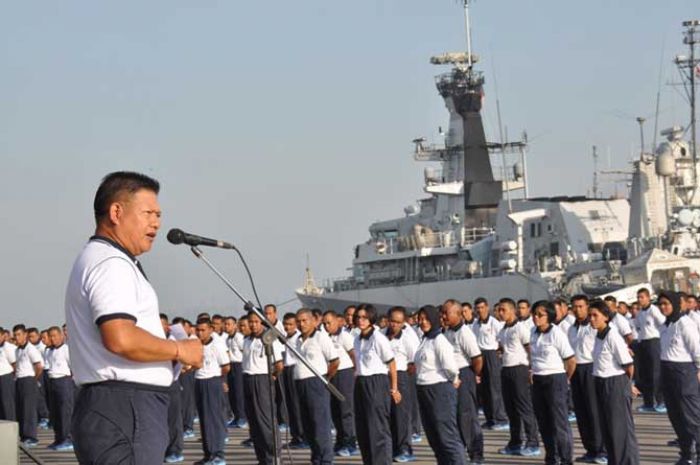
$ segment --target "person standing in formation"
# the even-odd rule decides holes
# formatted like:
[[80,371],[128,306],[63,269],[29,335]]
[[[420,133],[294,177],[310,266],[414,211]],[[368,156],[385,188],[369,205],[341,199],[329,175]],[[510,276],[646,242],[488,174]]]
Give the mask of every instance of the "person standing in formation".
[[483,433],[478,419],[477,390],[476,377],[480,375],[483,367],[483,358],[475,337],[471,329],[462,320],[463,306],[455,300],[449,299],[442,305],[442,320],[445,325],[443,333],[452,346],[459,374],[460,383],[457,389],[457,424],[460,437],[472,463],[479,464],[484,460],[484,454]]
[[568,382],[576,368],[575,355],[566,336],[554,323],[556,318],[556,310],[551,302],[542,300],[534,303],[532,309],[536,329],[531,333],[530,351],[531,361],[533,406],[541,435],[545,448],[545,464],[571,465],[573,461],[573,442],[572,433],[568,419]]
[[354,352],[356,356],[356,376],[354,396],[356,429],[363,465],[385,465],[392,463],[392,442],[390,424],[390,402],[401,403],[401,394],[398,388],[396,365],[393,351],[387,337],[374,327],[377,321],[376,309],[371,304],[362,304],[357,309],[354,316],[354,324],[360,330],[354,341]]
[[597,331],[593,352],[593,372],[596,394],[599,404],[603,435],[609,465],[639,465],[639,453],[636,437],[631,405],[632,399],[632,389],[631,380],[633,376],[634,366],[627,344],[621,335],[609,326],[612,315],[608,306],[598,300],[591,304],[590,313],[591,326]]
[[637,298],[640,308],[636,318],[636,325],[638,329],[638,337],[639,341],[635,355],[638,360],[637,365],[639,369],[639,385],[643,398],[643,405],[638,408],[639,412],[661,412],[664,408],[664,403],[660,378],[660,334],[666,319],[656,305],[652,304],[649,289],[642,288],[637,291]]
[[459,371],[454,355],[454,348],[442,333],[440,312],[436,307],[430,305],[420,308],[418,320],[424,336],[415,354],[416,376],[418,400],[425,433],[438,465],[465,465],[464,446],[460,439],[457,423],[457,390],[460,385]]
[[597,331],[590,325],[589,306],[589,299],[584,295],[577,295],[572,298],[572,305],[576,322],[569,328],[568,339],[575,353],[576,367],[570,385],[579,432],[586,454],[577,460],[587,463],[594,463],[605,465],[607,461],[601,428],[601,419],[593,374],[594,358],[593,352]]
[[3,334],[5,330],[0,326],[0,420],[12,421],[16,420],[14,368],[16,360],[16,346],[4,338]]
[[262,339],[265,329],[262,320],[254,311],[250,311],[247,316],[247,320],[250,331],[250,335],[244,340],[243,362],[245,405],[252,440],[259,465],[272,465],[274,456],[279,452],[280,446],[279,440],[273,442],[273,428],[277,427],[276,418],[272,418],[270,408],[271,402],[275,402],[275,391],[270,389],[269,376],[273,376],[276,380],[283,369],[283,360],[282,345],[276,340],[272,343],[273,359],[273,372],[269,374],[267,357]]
[[[505,407],[510,423],[510,439],[505,448],[499,450],[499,453],[506,455],[535,456],[540,455],[537,425],[533,410],[529,381],[529,363],[528,356],[531,334],[526,325],[517,318],[516,304],[512,299],[504,298],[499,301],[498,315],[505,325],[498,336],[500,350],[502,354],[502,390]],[[523,445],[522,426],[524,426],[525,440]]]
[[409,384],[409,371],[414,372],[414,357],[419,341],[411,329],[403,330],[406,323],[406,310],[402,307],[392,307],[388,312],[388,323],[384,333],[389,341],[394,354],[397,373],[397,385],[399,390],[403,395],[403,401],[398,403],[392,403],[390,411],[390,423],[392,438],[393,460],[400,463],[416,461],[412,451],[411,435],[411,404]]
[[354,339],[350,332],[343,327],[343,317],[330,310],[325,312],[323,318],[324,326],[334,345],[339,358],[339,366],[335,375],[330,381],[346,399],[342,402],[334,397],[330,398],[332,420],[336,430],[336,436],[334,448],[336,455],[344,457],[359,455],[357,448],[355,429],[353,393],[354,389],[354,368],[355,364],[354,349]]
[[226,340],[231,362],[231,367],[227,377],[229,402],[233,417],[227,426],[234,428],[242,428],[247,426],[247,422],[244,407],[243,385],[242,378],[243,374],[242,369],[242,354],[244,338],[242,334],[238,329],[236,317],[231,316],[224,318],[224,328],[226,335]]
[[660,350],[661,385],[670,422],[677,436],[680,449],[680,458],[677,465],[693,465],[693,445],[697,456],[700,452],[700,387],[697,374],[700,370],[700,333],[696,324],[691,317],[681,311],[680,299],[676,293],[662,290],[659,294],[658,302],[660,311],[665,318],[664,326],[661,331]]
[[68,346],[64,344],[63,333],[59,327],[53,326],[48,330],[51,346],[47,355],[49,370],[49,402],[54,412],[51,420],[54,432],[54,442],[48,448],[58,451],[70,451],[74,449],[71,436],[70,428],[75,396],[70,361],[70,356]]
[[497,352],[498,346],[497,336],[504,324],[490,314],[489,303],[481,297],[476,299],[474,304],[477,315],[476,320],[472,326],[476,339],[484,360],[480,388],[486,422],[481,426],[487,429],[498,430],[508,430],[508,424],[502,397],[501,378],[501,362]]
[[[305,412],[302,416],[303,428],[311,447],[311,465],[332,465],[334,454],[332,446],[330,403],[330,395],[323,382],[308,368],[302,362],[297,362],[294,373],[300,407],[300,411]],[[310,309],[302,308],[296,314],[297,325],[300,331],[300,335],[296,341],[297,350],[313,367],[320,374],[332,379],[336,373],[339,361],[334,344],[325,332],[317,330],[314,316]]]
[[[305,439],[305,432],[303,427],[302,418],[303,414],[300,408],[300,403],[295,380],[295,372],[298,361],[292,352],[288,350],[283,353],[284,363],[284,381],[286,404],[288,411],[289,425],[289,431],[291,438],[287,446],[292,449],[304,449],[309,448],[309,444]],[[296,347],[298,338],[301,334],[298,329],[296,313],[286,313],[283,318],[283,325],[287,339],[288,344],[293,347]]]
[[37,408],[39,396],[38,384],[43,372],[43,358],[37,348],[29,342],[27,330],[23,324],[13,326],[13,334],[17,343],[15,372],[16,380],[16,408],[20,434],[20,441],[27,447],[33,447],[38,445],[37,434],[37,426],[38,422],[37,413]]

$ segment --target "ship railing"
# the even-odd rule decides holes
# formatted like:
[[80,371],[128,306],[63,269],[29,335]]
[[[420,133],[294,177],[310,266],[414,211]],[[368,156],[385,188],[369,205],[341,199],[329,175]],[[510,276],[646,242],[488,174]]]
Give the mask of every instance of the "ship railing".
[[426,248],[446,248],[458,246],[465,247],[481,240],[493,234],[494,230],[490,228],[462,228],[461,231],[421,232],[411,235],[381,239],[374,240],[373,244],[378,255],[387,255]]

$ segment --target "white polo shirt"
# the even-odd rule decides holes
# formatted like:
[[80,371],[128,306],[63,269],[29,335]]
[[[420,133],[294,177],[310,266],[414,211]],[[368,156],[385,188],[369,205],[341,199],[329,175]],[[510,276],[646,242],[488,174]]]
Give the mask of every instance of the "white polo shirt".
[[568,334],[569,328],[574,324],[568,318],[569,314],[562,319],[562,320],[555,324],[561,329],[564,334]]
[[519,322],[527,329],[528,333],[531,333],[535,326],[534,323],[533,319],[531,316],[525,319],[520,319]]
[[[244,338],[244,343],[242,369],[245,374],[254,375],[268,374],[267,357],[266,357],[264,345],[260,337],[251,336]],[[281,344],[277,339],[272,343],[273,353],[273,358],[275,363],[283,361],[283,353]]]
[[43,357],[37,348],[32,343],[27,343],[23,346],[17,346],[15,355],[16,359],[15,376],[18,379],[28,377],[34,377],[35,375],[34,364],[39,363],[43,365]]
[[354,351],[356,359],[356,376],[370,376],[380,374],[388,375],[388,369],[387,364],[394,360],[394,354],[388,339],[379,330],[373,329],[366,338],[359,334],[355,337],[354,344]]
[[419,344],[417,338],[412,334],[412,330],[404,328],[396,337],[391,338],[388,334],[388,328],[383,332],[387,338],[394,353],[397,371],[407,371],[408,365],[414,363],[415,353]]
[[609,327],[602,333],[597,334],[593,351],[594,364],[593,367],[593,377],[605,378],[622,375],[625,373],[624,367],[628,366],[633,364],[633,360],[629,352],[628,346],[621,335]]
[[576,323],[569,328],[568,337],[570,344],[574,350],[577,365],[580,365],[593,363],[593,350],[597,331],[590,325],[589,321],[586,321],[581,324]]
[[[284,366],[287,367],[294,367],[298,363],[297,359],[291,351],[286,350],[283,352]],[[297,348],[297,342],[301,334],[299,330],[296,330],[292,336],[287,336],[287,341],[290,346]]]
[[651,304],[647,309],[640,308],[640,309],[636,317],[636,326],[638,330],[638,338],[640,341],[654,339],[660,337],[660,330],[665,322],[666,318],[661,312],[659,308],[655,305]]
[[12,365],[16,362],[16,346],[9,342],[5,342],[0,345],[0,376],[6,375],[12,373],[13,373],[14,369]]
[[618,331],[621,336],[625,337],[632,334],[632,328],[628,319],[622,316],[617,313],[616,312],[609,322],[609,327],[613,328]]
[[529,366],[528,354],[526,348],[530,343],[531,334],[523,323],[516,320],[512,325],[506,324],[498,335],[499,344],[502,349],[502,367]]
[[687,315],[683,315],[676,321],[664,326],[661,332],[660,343],[661,350],[660,357],[661,361],[676,362],[693,362],[700,370],[700,333],[695,322]]
[[437,334],[435,338],[424,337],[421,342],[415,354],[416,380],[417,385],[430,385],[445,382],[453,382],[457,380],[459,376],[459,370],[455,357],[455,352],[452,345],[443,334]]
[[227,346],[229,351],[230,357],[230,361],[233,363],[241,363],[243,356],[243,348],[244,336],[238,331],[232,336],[228,334],[227,341]]
[[208,379],[222,376],[222,366],[227,366],[230,362],[230,358],[227,350],[226,350],[212,337],[209,342],[203,345],[203,366],[195,371],[195,379]]
[[[300,333],[296,341],[296,348],[299,353],[306,358],[309,362],[320,374],[325,375],[327,374],[328,363],[338,360],[338,355],[334,345],[327,333],[315,330],[305,340]],[[315,377],[315,375],[303,363],[297,363],[294,372],[294,380],[302,380]]]
[[113,380],[124,381],[166,387],[171,385],[173,378],[171,361],[153,362],[134,362],[108,351],[103,345],[98,324],[117,318],[133,320],[138,327],[158,338],[166,339],[159,316],[158,299],[153,288],[137,265],[137,261],[118,246],[98,239],[89,241],[78,256],[72,268],[66,292],[65,305],[66,319],[70,336],[68,343],[70,351],[74,379],[77,385]]
[[49,378],[54,379],[71,376],[70,361],[70,355],[68,346],[64,343],[57,347],[49,349],[48,352],[47,358],[49,362],[48,372]]
[[566,336],[557,325],[551,324],[548,330],[544,332],[534,329],[531,334],[530,349],[531,367],[533,375],[549,375],[565,373],[564,361],[574,356],[574,352]]
[[472,328],[477,341],[477,343],[481,351],[490,350],[498,350],[498,343],[497,336],[504,325],[504,323],[489,315],[484,323],[479,318],[475,319]]
[[353,362],[348,352],[354,350],[354,344],[353,337],[350,332],[342,329],[335,334],[330,335],[331,340],[334,344],[337,353],[339,358],[339,364],[338,371],[351,368],[355,368]]
[[477,342],[476,337],[468,325],[461,322],[457,327],[445,329],[443,333],[453,347],[455,361],[459,369],[470,366],[472,359],[481,355],[481,351]]

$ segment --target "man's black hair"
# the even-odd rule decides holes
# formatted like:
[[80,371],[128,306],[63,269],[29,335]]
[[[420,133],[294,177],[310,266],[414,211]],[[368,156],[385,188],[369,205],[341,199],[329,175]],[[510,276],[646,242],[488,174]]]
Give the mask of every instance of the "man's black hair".
[[122,171],[107,174],[102,180],[96,192],[93,204],[94,215],[97,222],[108,214],[110,205],[116,201],[124,194],[131,195],[142,189],[148,190],[158,194],[160,189],[160,185],[158,181],[146,175],[134,172]]
[[27,332],[27,330],[24,324],[15,324],[17,325],[13,326],[12,332],[20,331]]

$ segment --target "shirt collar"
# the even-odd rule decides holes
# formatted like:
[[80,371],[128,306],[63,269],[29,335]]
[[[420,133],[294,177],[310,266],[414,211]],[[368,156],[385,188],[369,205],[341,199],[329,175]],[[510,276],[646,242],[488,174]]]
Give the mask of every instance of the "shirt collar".
[[609,325],[602,330],[603,331],[598,331],[597,335],[595,336],[599,339],[604,340],[611,329]]
[[305,340],[307,340],[313,338],[316,334],[318,330],[315,327],[313,330],[307,338],[304,338],[303,335],[300,335],[301,338]]
[[541,331],[537,326],[535,330],[537,334],[546,334],[550,332],[551,332],[555,325],[552,323],[550,323],[547,329],[543,331]]
[[370,329],[366,335],[363,335],[361,331],[360,333],[360,339],[370,339],[373,335],[375,329],[374,326],[371,326]]
[[488,324],[489,321],[491,317],[490,314],[487,314],[487,316],[485,320],[481,320],[479,317],[478,320],[479,324]]
[[28,341],[23,344],[24,345],[19,345],[18,343],[17,348],[19,349],[25,349],[27,346],[28,345]]
[[511,328],[515,326],[519,321],[516,317],[511,323],[505,323],[504,327],[507,328]]
[[56,350],[62,347],[65,343],[61,343],[60,345],[53,347],[52,346],[52,350]]
[[134,255],[121,245],[115,241],[107,237],[99,235],[94,235],[90,237],[89,241],[95,241],[102,242],[111,246],[115,248],[125,254],[137,267],[144,277],[144,278],[148,279],[139,261]]
[[453,331],[456,332],[460,330],[464,324],[464,323],[461,319],[460,322],[457,324],[449,328]]
[[385,334],[389,340],[396,339],[401,339],[403,331],[403,329],[399,330],[399,331],[396,335],[392,335],[388,327]]
[[582,326],[586,326],[589,325],[590,321],[590,319],[588,316],[582,321],[576,320],[574,324],[575,327],[578,328]]

